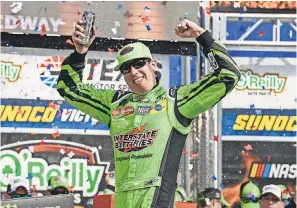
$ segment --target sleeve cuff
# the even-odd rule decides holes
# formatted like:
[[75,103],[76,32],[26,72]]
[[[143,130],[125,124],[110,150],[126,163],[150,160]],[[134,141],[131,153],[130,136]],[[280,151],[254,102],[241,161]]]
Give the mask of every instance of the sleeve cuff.
[[204,49],[210,48],[212,44],[215,40],[216,39],[213,39],[210,32],[206,30],[206,31],[201,34],[198,38],[196,38],[197,41],[203,48]]
[[85,61],[85,59],[87,52],[83,54],[78,53],[76,50],[70,55],[70,59],[71,59],[73,63],[81,63]]

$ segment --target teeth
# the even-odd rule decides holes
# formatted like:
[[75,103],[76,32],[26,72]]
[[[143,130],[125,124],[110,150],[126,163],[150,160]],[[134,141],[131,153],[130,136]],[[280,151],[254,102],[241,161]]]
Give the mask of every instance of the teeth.
[[134,81],[134,83],[139,84],[142,82],[143,78],[144,77],[138,77],[140,78],[136,78]]

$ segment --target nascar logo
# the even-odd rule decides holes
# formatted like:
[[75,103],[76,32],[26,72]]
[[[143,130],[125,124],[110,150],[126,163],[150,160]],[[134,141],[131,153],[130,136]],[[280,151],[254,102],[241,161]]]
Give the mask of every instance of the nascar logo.
[[284,164],[266,163],[253,163],[252,166],[249,176],[250,178],[254,178],[258,179],[265,178],[286,179],[296,179],[297,177],[297,164]]

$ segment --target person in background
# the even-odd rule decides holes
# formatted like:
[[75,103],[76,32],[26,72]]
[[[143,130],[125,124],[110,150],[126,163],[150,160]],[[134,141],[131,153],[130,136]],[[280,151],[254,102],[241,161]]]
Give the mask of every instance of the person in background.
[[176,189],[175,196],[175,202],[193,202],[193,199],[187,196],[185,189],[180,185],[178,185]]
[[106,184],[104,191],[103,189],[103,194],[106,195],[114,195],[115,193],[115,172],[113,171],[109,172],[106,172],[105,180]]
[[282,198],[282,192],[281,188],[275,185],[271,184],[272,185],[267,185],[263,187],[262,193],[260,197],[260,208],[285,208],[285,206],[286,206],[284,201]]
[[66,194],[70,193],[69,192],[69,186],[68,181],[65,177],[61,176],[54,176],[50,178],[48,182],[48,190],[51,195]]
[[14,177],[10,182],[7,187],[7,191],[6,192],[10,199],[21,198],[25,198],[30,197],[30,191],[29,180],[24,178],[25,177],[18,176],[16,177]]
[[251,181],[247,181],[247,182],[241,184],[240,191],[240,202],[241,208],[260,208],[260,202],[259,204],[260,194],[261,196],[260,190],[256,184]]
[[296,205],[294,201],[293,202],[293,198],[290,194],[290,191],[289,190],[285,185],[281,184],[278,184],[280,185],[276,185],[281,188],[282,192],[282,197],[286,205],[286,207],[284,208],[296,208]]
[[198,194],[198,202],[199,208],[220,208],[224,207],[222,205],[221,198],[221,194],[220,190],[213,188],[206,188],[205,190]]

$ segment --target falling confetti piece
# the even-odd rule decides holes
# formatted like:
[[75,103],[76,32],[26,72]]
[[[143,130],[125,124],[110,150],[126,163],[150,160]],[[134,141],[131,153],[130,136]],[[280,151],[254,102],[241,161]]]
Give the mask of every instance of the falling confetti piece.
[[257,115],[261,115],[262,114],[262,110],[255,110],[255,111]]
[[102,148],[102,146],[99,145],[98,148],[100,151]]
[[17,20],[16,23],[20,28],[21,25],[21,20]]
[[255,105],[253,103],[251,106],[250,104],[250,109],[254,109],[255,107]]
[[74,46],[74,42],[73,44],[72,40],[68,39],[67,38],[66,43],[67,43],[73,46]]
[[65,154],[65,150],[64,149],[60,149],[59,153],[60,152],[63,156]]
[[182,153],[184,154],[188,154],[188,151],[184,149],[183,149]]
[[120,27],[120,22],[119,21],[115,21],[115,27]]
[[48,107],[50,107],[59,111],[60,109],[60,105],[57,104],[53,102],[50,102],[48,105]]
[[54,133],[53,132],[52,136],[55,140],[57,138],[60,137],[59,131],[58,131]]
[[114,49],[108,48],[108,52],[109,56],[112,56]]
[[270,162],[271,156],[272,155],[268,155],[268,162]]
[[291,31],[290,29],[289,36],[292,40],[293,34],[292,29]]
[[265,33],[265,31],[261,31],[258,33],[261,38]]
[[145,24],[147,31],[150,31],[151,29],[150,25],[146,25]]
[[117,28],[115,27],[116,28],[112,28],[111,30],[114,35],[118,34],[117,33]]
[[44,23],[41,28],[41,36],[44,36],[46,31],[46,27]]
[[67,156],[71,158],[76,154],[72,151],[66,155],[69,155]]
[[27,177],[26,178],[26,179],[31,180],[32,180],[33,176],[32,173],[29,173]]
[[235,7],[233,8],[240,8],[240,2],[234,2],[233,6]]
[[188,169],[191,170],[193,169],[193,164],[188,164]]
[[51,68],[51,64],[48,64],[47,66],[47,70],[50,70]]
[[140,19],[142,19],[142,23],[143,21],[144,23],[150,20],[148,16],[143,17]]
[[239,17],[238,19],[239,21],[243,21],[243,17]]
[[252,16],[251,20],[253,23],[257,22],[257,18],[253,17]]
[[248,151],[252,150],[253,149],[251,144],[247,144],[249,145],[244,146],[244,149]]
[[219,141],[219,137],[218,136],[214,136],[214,141],[218,141],[217,142]]
[[150,8],[147,6],[145,6],[144,9],[145,12],[149,13],[150,12]]
[[77,9],[77,14],[80,15],[82,13],[78,10]]
[[70,171],[70,169],[66,169],[66,172],[69,173]]
[[192,153],[191,158],[192,156],[192,159],[198,158],[200,155],[199,153],[194,154],[196,153]]
[[34,146],[29,146],[28,148],[30,152],[34,153]]
[[18,147],[14,149],[16,149],[16,151],[20,151],[21,149],[22,148]]
[[224,188],[224,184],[220,183],[219,186],[221,189]]
[[217,179],[215,175],[211,177],[212,182],[216,181]]
[[208,15],[212,14],[211,13],[211,11],[209,7],[206,7],[205,10]]
[[23,116],[24,112],[20,109],[16,112],[19,114]]
[[123,8],[123,3],[121,1],[121,3],[117,5],[118,10],[119,9]]

